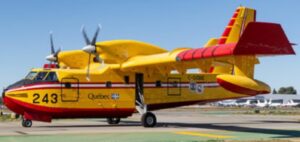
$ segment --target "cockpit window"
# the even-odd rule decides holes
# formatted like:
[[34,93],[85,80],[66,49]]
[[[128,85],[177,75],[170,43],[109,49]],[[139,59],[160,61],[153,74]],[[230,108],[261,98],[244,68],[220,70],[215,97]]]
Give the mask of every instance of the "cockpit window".
[[37,72],[31,72],[24,78],[27,79],[33,80],[34,78],[37,74]]
[[57,76],[55,72],[49,72],[45,80],[48,81],[57,81],[57,79],[58,81]]
[[39,72],[34,79],[34,80],[39,81],[44,79],[48,72]]

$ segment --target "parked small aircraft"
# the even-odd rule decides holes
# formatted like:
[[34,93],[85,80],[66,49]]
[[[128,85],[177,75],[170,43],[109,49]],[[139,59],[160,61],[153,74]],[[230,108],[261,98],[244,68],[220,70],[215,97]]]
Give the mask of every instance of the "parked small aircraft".
[[[147,43],[131,40],[117,40],[96,42],[100,27],[96,31],[94,37],[90,41],[83,27],[82,31],[86,44],[82,50],[62,51],[55,51],[51,34],[51,54],[45,58],[51,62],[42,68],[33,68],[25,78],[7,87],[3,92],[3,98],[6,106],[14,112],[23,116],[22,125],[26,127],[32,127],[32,120],[48,122],[55,118],[107,118],[108,124],[118,124],[121,118],[130,117],[134,112],[138,112],[142,115],[141,120],[143,127],[152,127],[156,125],[156,116],[149,111],[210,102],[270,93],[270,86],[254,78],[254,66],[259,63],[258,57],[262,56],[295,54],[290,42],[279,24],[259,22],[256,21],[256,11],[250,8],[238,7],[220,38],[212,38],[201,48],[179,48],[169,51]],[[187,69],[199,69],[199,73],[188,73]]]

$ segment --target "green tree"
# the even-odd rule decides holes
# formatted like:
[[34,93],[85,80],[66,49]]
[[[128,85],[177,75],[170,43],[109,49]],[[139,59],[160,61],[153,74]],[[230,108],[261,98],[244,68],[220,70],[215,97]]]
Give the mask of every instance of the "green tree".
[[297,94],[297,91],[293,88],[295,87],[290,86],[288,87],[280,87],[278,91],[278,94]]

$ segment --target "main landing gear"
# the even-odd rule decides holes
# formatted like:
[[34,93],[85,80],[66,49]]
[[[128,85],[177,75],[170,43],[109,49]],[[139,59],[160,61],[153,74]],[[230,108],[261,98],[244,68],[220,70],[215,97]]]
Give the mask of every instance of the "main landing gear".
[[156,125],[157,121],[156,120],[156,116],[151,112],[147,112],[143,114],[141,118],[142,125],[145,127],[154,127]]
[[148,112],[147,105],[146,103],[145,105],[144,97],[143,92],[144,94],[143,87],[144,89],[143,85],[144,83],[143,74],[139,73],[136,73],[136,104],[136,110],[142,115],[141,120],[142,125],[145,127],[153,127],[155,126],[157,122],[156,117],[152,112]]
[[120,124],[119,123],[121,119],[119,118],[107,118],[107,123],[112,125],[116,124]]
[[136,106],[137,111],[142,115],[141,120],[142,126],[147,127],[153,127],[157,124],[157,120],[155,114],[154,114],[151,112],[147,111],[147,105],[143,104],[139,103],[141,104],[137,103],[140,104]]
[[22,119],[22,126],[28,128],[32,126],[32,120],[27,119],[23,118]]

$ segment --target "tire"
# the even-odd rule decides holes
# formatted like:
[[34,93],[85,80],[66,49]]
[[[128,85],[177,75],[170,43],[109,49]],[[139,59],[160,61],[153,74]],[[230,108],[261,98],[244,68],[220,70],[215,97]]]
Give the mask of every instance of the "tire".
[[32,121],[30,120],[22,120],[22,126],[28,128],[32,126]]
[[157,122],[156,117],[153,113],[149,112],[148,112],[144,114],[143,113],[141,120],[143,126],[146,127],[154,127],[155,126]]
[[119,123],[121,119],[116,117],[112,118],[107,118],[107,123],[112,125],[115,124],[119,124]]

